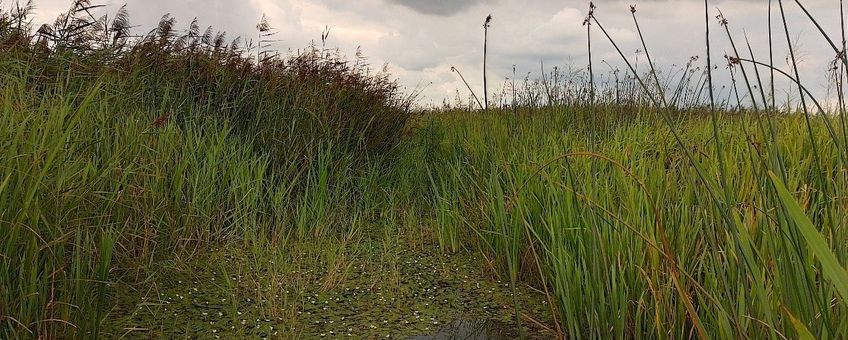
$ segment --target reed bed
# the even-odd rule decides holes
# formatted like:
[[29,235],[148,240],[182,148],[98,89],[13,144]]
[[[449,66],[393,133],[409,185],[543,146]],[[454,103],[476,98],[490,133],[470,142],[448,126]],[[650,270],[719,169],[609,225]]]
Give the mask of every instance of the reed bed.
[[370,162],[398,142],[409,113],[409,100],[385,74],[372,74],[362,59],[347,63],[334,53],[313,47],[291,57],[267,57],[257,62],[238,41],[226,42],[224,33],[200,32],[196,19],[178,33],[175,20],[166,15],[155,30],[142,37],[130,37],[128,15],[123,9],[113,18],[90,15],[99,6],[79,0],[53,24],[35,30],[29,26],[32,4],[0,14],[0,162],[0,338],[30,337],[49,338],[96,337],[108,310],[110,281],[144,277],[145,270],[161,260],[217,244],[240,246],[275,245],[290,237],[305,238],[342,233],[355,226],[342,222],[362,207],[349,196],[371,186],[361,174]]
[[[551,110],[515,117],[508,111],[473,117],[441,117],[437,123],[443,139],[429,172],[437,185],[434,202],[451,202],[438,208],[436,230],[449,250],[456,238],[476,240],[458,244],[485,252],[502,279],[531,283],[541,290],[548,289],[551,301],[558,309],[563,334],[577,338],[647,338],[742,337],[756,334],[793,338],[797,326],[819,336],[845,334],[846,307],[841,302],[839,278],[828,278],[818,251],[831,252],[839,263],[845,263],[845,227],[847,203],[840,197],[829,197],[809,184],[823,179],[816,171],[811,143],[796,137],[807,129],[804,119],[793,115],[775,120],[778,138],[770,147],[780,150],[789,169],[779,177],[758,154],[767,152],[763,136],[753,136],[746,126],[755,125],[754,116],[721,116],[718,120],[722,148],[719,152],[729,165],[722,193],[710,193],[660,117],[653,113],[631,114],[611,109],[599,112],[611,119],[614,126],[598,132],[594,122],[588,123],[572,110]],[[720,181],[711,121],[707,112],[693,112],[679,118],[672,128],[679,130],[685,146],[714,184]],[[823,176],[833,192],[844,192],[847,177],[834,144],[828,141],[824,125],[819,120],[813,126],[824,169],[834,169]],[[711,195],[729,194],[734,203],[729,207],[715,204]],[[824,243],[809,243],[802,223],[820,235]],[[724,214],[731,214],[735,227],[729,226]],[[595,110],[583,114],[600,114]]]
[[[266,46],[274,31],[264,17],[258,26],[261,45],[254,47],[192,22],[182,31],[168,15],[146,36],[130,36],[128,13],[122,9],[112,17],[92,15],[100,6],[76,0],[51,26],[30,27],[31,4],[0,12],[0,202],[0,338],[98,337],[110,319],[116,281],[144,284],[155,266],[204,253],[211,247],[247,249],[263,260],[292,242],[304,245],[348,244],[357,235],[397,236],[399,225],[426,231],[444,254],[482,254],[493,278],[544,292],[555,320],[545,334],[566,338],[838,338],[847,337],[848,261],[848,151],[842,79],[848,65],[844,50],[820,29],[835,51],[832,77],[839,91],[836,108],[824,107],[804,86],[794,60],[788,72],[734,44],[725,62],[739,83],[722,93],[712,82],[713,59],[694,57],[672,72],[660,72],[649,57],[650,70],[639,72],[622,52],[625,68],[602,75],[575,69],[540,70],[540,79],[509,80],[490,100],[488,91],[456,107],[412,113],[413,96],[404,95],[386,73],[373,73],[360,56],[349,62],[321,46],[290,56],[277,56]],[[594,40],[620,48],[604,28],[601,10],[591,4],[585,27]],[[801,95],[798,103],[777,106],[773,77],[788,78]],[[728,28],[724,16],[715,21],[705,0],[706,28]],[[523,336],[522,305],[513,293],[515,323]],[[630,10],[647,56],[651,38],[642,36],[635,6]],[[781,20],[789,4],[779,0],[770,8]],[[792,51],[789,22],[782,20],[782,34]],[[795,1],[814,23],[815,17]]]

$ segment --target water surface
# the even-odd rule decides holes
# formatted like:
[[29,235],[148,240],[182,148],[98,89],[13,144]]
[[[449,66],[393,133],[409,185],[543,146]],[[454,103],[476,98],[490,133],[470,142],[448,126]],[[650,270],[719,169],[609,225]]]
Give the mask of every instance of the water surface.
[[458,320],[452,323],[433,334],[427,335],[418,335],[407,338],[409,340],[504,340],[517,338],[515,328],[499,321],[483,319],[467,319],[465,320]]

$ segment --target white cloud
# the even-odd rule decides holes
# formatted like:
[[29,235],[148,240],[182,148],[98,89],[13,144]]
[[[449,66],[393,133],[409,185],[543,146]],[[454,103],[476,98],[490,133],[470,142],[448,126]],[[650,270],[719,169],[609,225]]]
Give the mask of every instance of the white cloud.
[[[584,67],[587,58],[585,28],[582,24],[589,1],[538,0],[534,1],[505,0],[450,1],[384,0],[128,0],[131,21],[143,32],[152,28],[163,13],[171,13],[184,26],[196,16],[204,24],[228,32],[231,39],[239,35],[250,38],[256,35],[254,26],[264,12],[268,15],[273,26],[279,30],[275,47],[281,50],[302,48],[319,39],[324,26],[332,28],[328,44],[351,56],[361,46],[372,65],[379,66],[387,62],[401,82],[409,87],[432,83],[424,92],[427,101],[438,102],[445,97],[453,98],[456,88],[464,92],[464,86],[450,70],[450,66],[457,66],[476,90],[481,92],[482,21],[489,12],[495,17],[490,32],[489,78],[496,84],[512,74],[512,65],[516,64],[520,74],[538,71],[540,59],[550,66],[571,63],[576,67]],[[597,17],[627,55],[633,58],[635,50],[641,48],[629,9],[630,3],[637,3],[637,15],[651,53],[658,65],[684,64],[692,55],[704,55],[704,15],[702,1],[680,0],[597,0]],[[767,0],[735,1],[712,1],[710,20],[714,44],[713,62],[723,63],[721,56],[731,52],[726,36],[714,17],[720,7],[730,21],[731,32],[741,48],[746,32],[760,60],[767,57]],[[801,43],[795,47],[805,59],[801,66],[809,86],[821,92],[826,84],[823,71],[834,53],[792,1],[785,1],[792,38]],[[831,0],[809,0],[804,4],[835,37],[839,32],[838,2]],[[620,58],[597,27],[593,27],[593,56],[620,67]],[[41,0],[37,2],[41,21],[47,21],[69,5],[67,0]],[[785,38],[775,21],[776,59],[782,62],[787,53]],[[717,77],[720,82],[727,77],[725,69],[720,67]],[[123,1],[108,0],[112,10]]]

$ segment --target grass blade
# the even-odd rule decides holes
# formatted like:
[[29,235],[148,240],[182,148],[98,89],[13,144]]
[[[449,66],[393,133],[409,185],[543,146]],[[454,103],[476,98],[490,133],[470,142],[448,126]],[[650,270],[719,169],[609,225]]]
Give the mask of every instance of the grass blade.
[[803,236],[809,248],[821,262],[824,276],[834,284],[838,293],[844,300],[848,300],[848,273],[843,266],[841,266],[836,257],[828,245],[826,240],[822,234],[817,230],[810,219],[806,215],[780,179],[772,172],[768,172],[771,178],[778,195],[788,213],[790,218],[794,221],[796,226]]

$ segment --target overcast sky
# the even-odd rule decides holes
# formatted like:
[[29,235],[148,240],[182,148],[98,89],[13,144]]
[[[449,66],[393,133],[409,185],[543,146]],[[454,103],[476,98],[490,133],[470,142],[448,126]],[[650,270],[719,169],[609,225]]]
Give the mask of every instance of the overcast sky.
[[[482,22],[489,12],[494,18],[489,33],[489,79],[495,88],[512,74],[513,65],[517,66],[519,75],[531,72],[538,75],[540,59],[549,67],[555,65],[581,68],[586,66],[586,37],[582,23],[587,11],[588,1],[562,0],[453,0],[104,0],[112,12],[125,2],[128,6],[131,22],[145,32],[153,27],[163,14],[169,13],[176,18],[181,30],[196,16],[204,27],[210,25],[227,32],[229,37],[256,37],[256,24],[264,13],[279,32],[275,48],[282,50],[302,48],[319,39],[326,25],[331,28],[328,45],[352,56],[359,45],[375,69],[387,62],[392,73],[407,88],[426,86],[421,100],[423,104],[438,102],[465,88],[450,68],[457,66],[477,91],[481,91]],[[653,58],[658,65],[684,64],[692,55],[704,56],[703,31],[703,2],[691,0],[596,0],[596,16],[633,60],[639,43],[628,6],[636,3],[638,18]],[[826,85],[825,70],[834,53],[792,0],[784,0],[789,17],[788,23],[800,57],[803,77],[817,93],[823,93]],[[746,31],[760,58],[767,58],[767,0],[732,1],[711,0],[711,17],[721,10],[730,22],[731,31],[740,44]],[[838,43],[839,25],[839,2],[835,0],[801,0]],[[620,65],[620,58],[600,33],[593,34],[593,53],[598,63],[596,73],[609,70],[600,60]],[[69,6],[70,0],[36,0],[38,18],[47,22]],[[721,62],[721,56],[729,52],[726,36],[713,18],[714,62]],[[775,58],[784,66],[787,53],[783,31],[777,31],[780,44]],[[719,77],[728,72],[721,67]]]

